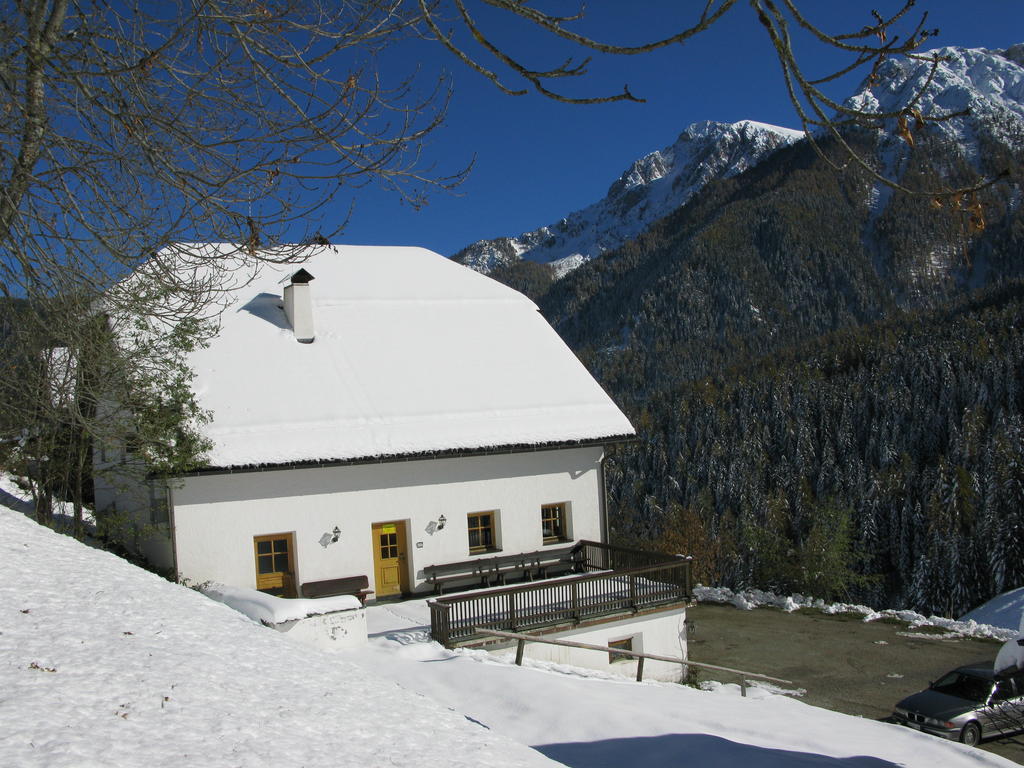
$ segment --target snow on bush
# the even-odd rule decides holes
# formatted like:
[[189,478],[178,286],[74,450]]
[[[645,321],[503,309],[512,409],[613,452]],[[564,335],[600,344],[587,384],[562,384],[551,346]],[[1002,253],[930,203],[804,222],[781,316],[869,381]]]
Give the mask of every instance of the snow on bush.
[[286,622],[337,611],[359,609],[362,605],[354,595],[343,595],[314,599],[290,599],[273,596],[253,589],[234,587],[214,582],[200,585],[199,591],[212,599],[225,604],[254,621],[267,625],[278,625]]
[[936,616],[927,617],[911,610],[886,609],[879,611],[863,605],[843,603],[827,603],[823,600],[798,594],[787,596],[780,596],[773,593],[755,589],[737,592],[724,587],[707,587],[698,584],[694,589],[694,596],[698,602],[729,604],[746,611],[761,607],[772,607],[791,612],[802,609],[815,609],[827,614],[862,614],[865,622],[883,619],[894,619],[905,622],[913,629],[926,626],[940,628],[956,636],[1009,640],[1018,636],[1015,630],[979,623],[972,619],[957,620]]

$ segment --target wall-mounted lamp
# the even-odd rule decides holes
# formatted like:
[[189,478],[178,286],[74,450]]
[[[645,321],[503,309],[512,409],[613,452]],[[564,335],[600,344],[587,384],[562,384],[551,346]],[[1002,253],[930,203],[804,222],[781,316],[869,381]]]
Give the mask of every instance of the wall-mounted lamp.
[[447,521],[445,516],[443,514],[439,516],[437,523],[437,530],[442,530],[445,526]]
[[331,544],[339,541],[341,531],[336,525],[332,531],[323,533],[319,540],[319,544],[326,549]]

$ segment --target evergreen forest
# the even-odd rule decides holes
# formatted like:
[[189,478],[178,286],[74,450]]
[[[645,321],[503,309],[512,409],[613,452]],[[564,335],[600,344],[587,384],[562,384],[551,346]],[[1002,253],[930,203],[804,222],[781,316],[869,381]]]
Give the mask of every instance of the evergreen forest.
[[[971,219],[965,205],[891,193],[860,171],[835,172],[803,142],[779,151],[745,174],[717,182],[633,241],[554,281],[548,266],[523,261],[491,275],[527,293],[636,425],[639,440],[612,450],[606,472],[613,534],[622,542],[693,554],[701,581],[957,616],[998,593],[1024,584],[1024,239],[1019,159],[1001,142],[983,133],[979,137],[986,171],[1010,177],[978,195],[983,220]],[[924,146],[905,158],[907,184],[956,183],[968,170],[959,147]],[[868,136],[856,136],[861,148],[875,152]]]

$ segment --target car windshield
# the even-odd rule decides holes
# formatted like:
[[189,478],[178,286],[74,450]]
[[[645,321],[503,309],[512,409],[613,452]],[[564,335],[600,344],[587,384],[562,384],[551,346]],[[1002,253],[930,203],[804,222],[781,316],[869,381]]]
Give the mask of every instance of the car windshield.
[[966,674],[958,671],[954,671],[947,674],[931,685],[931,689],[936,691],[974,702],[985,703],[992,689],[992,682],[984,679]]

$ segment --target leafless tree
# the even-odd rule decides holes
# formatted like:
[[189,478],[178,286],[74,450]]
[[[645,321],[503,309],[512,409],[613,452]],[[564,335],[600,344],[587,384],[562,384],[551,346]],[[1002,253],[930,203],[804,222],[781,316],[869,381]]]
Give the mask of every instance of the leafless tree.
[[[800,0],[707,0],[649,13],[652,31],[671,30],[635,46],[588,37],[583,9],[566,16],[564,0],[353,0],[342,2],[299,0],[174,0],[159,3],[82,0],[4,0],[0,32],[0,280],[10,293],[48,292],[87,285],[105,287],[169,244],[193,241],[232,242],[256,254],[298,222],[317,222],[328,236],[343,224],[328,207],[339,191],[368,183],[383,184],[418,205],[430,189],[458,184],[466,169],[443,173],[423,162],[422,140],[443,121],[451,83],[414,72],[388,83],[378,57],[412,38],[429,38],[508,94],[535,93],[576,104],[641,99],[629,89],[587,96],[571,95],[562,85],[588,77],[589,56],[636,56],[687,42],[731,14],[748,12],[772,40],[797,115],[809,131],[823,128],[841,142],[844,123],[878,126],[885,119],[898,120],[902,130],[951,116],[920,114],[915,97],[899,115],[852,108],[823,89],[851,71],[874,77],[889,57],[925,58],[936,68],[940,60],[918,52],[933,34],[925,13],[913,14],[914,0],[903,0],[889,16],[865,10],[863,27],[833,33],[816,24]],[[811,76],[804,70],[793,40],[794,29],[848,58],[839,70]],[[538,64],[546,37],[584,55],[552,66]],[[511,54],[498,31],[517,21],[527,42]],[[170,268],[156,271],[176,291],[192,292]]]
[[[914,13],[915,0],[898,0],[887,15],[865,8],[863,24],[856,29],[829,30],[814,20],[814,4],[797,0],[705,0],[679,5],[673,15],[683,18],[682,24],[659,18],[651,28],[669,32],[636,45],[618,45],[575,31],[585,17],[582,7],[573,16],[544,11],[543,6],[557,6],[565,3],[524,3],[519,0],[481,0],[484,4],[517,18],[543,33],[593,55],[625,56],[645,54],[669,46],[680,45],[718,24],[728,14],[748,12],[769,38],[781,70],[790,101],[816,151],[838,170],[850,162],[860,166],[879,181],[908,194],[923,194],[973,203],[969,195],[994,181],[980,178],[975,184],[954,189],[913,190],[880,173],[872,162],[858,153],[845,137],[843,129],[852,125],[881,130],[889,126],[912,146],[914,132],[932,124],[963,115],[959,112],[923,114],[920,104],[943,60],[939,54],[922,52],[922,47],[940,31],[928,25],[928,12]],[[552,68],[539,69],[495,43],[478,19],[477,3],[450,0],[456,11],[454,24],[444,29],[438,19],[446,6],[439,7],[426,0],[417,0],[426,25],[437,40],[459,59],[509,95],[522,95],[531,90],[549,98],[579,105],[617,101],[643,101],[626,86],[619,92],[582,97],[568,94],[559,84],[587,75],[590,58],[570,59]],[[922,62],[930,69],[927,77],[896,113],[850,103],[826,90],[830,84],[855,73],[872,84],[882,79],[881,68],[885,60],[903,57]],[[830,50],[842,63],[829,71],[810,73],[794,42],[794,34],[804,34],[806,43]],[[824,133],[841,147],[838,159],[820,150],[818,139]],[[508,20],[500,15],[492,19],[492,28]]]
[[[110,3],[100,0],[25,0],[4,2],[0,36],[0,174],[0,240],[3,250],[0,278],[10,293],[41,293],[108,285],[169,244],[196,241],[236,243],[254,253],[293,223],[311,221],[345,185],[379,183],[395,189],[417,204],[425,187],[454,185],[463,174],[435,177],[419,163],[421,140],[442,121],[448,96],[447,83],[435,82],[425,94],[415,76],[385,84],[374,64],[379,49],[415,34],[417,18],[400,0],[361,2],[242,2],[234,0]],[[150,270],[171,290],[188,296],[196,290],[170,266]]]
[[[31,488],[37,521],[51,526],[60,523],[80,537],[85,532],[84,509],[91,497],[91,478],[99,471],[110,485],[137,484],[149,478],[166,478],[199,465],[209,443],[200,431],[208,416],[199,408],[191,388],[192,375],[186,356],[209,335],[195,318],[177,318],[172,324],[161,318],[126,317],[114,328],[97,308],[90,293],[62,293],[42,300],[0,302],[0,348],[6,371],[0,382],[0,466],[25,479]],[[68,502],[65,515],[54,515],[53,500]],[[93,449],[102,459],[100,467],[93,468]]]

